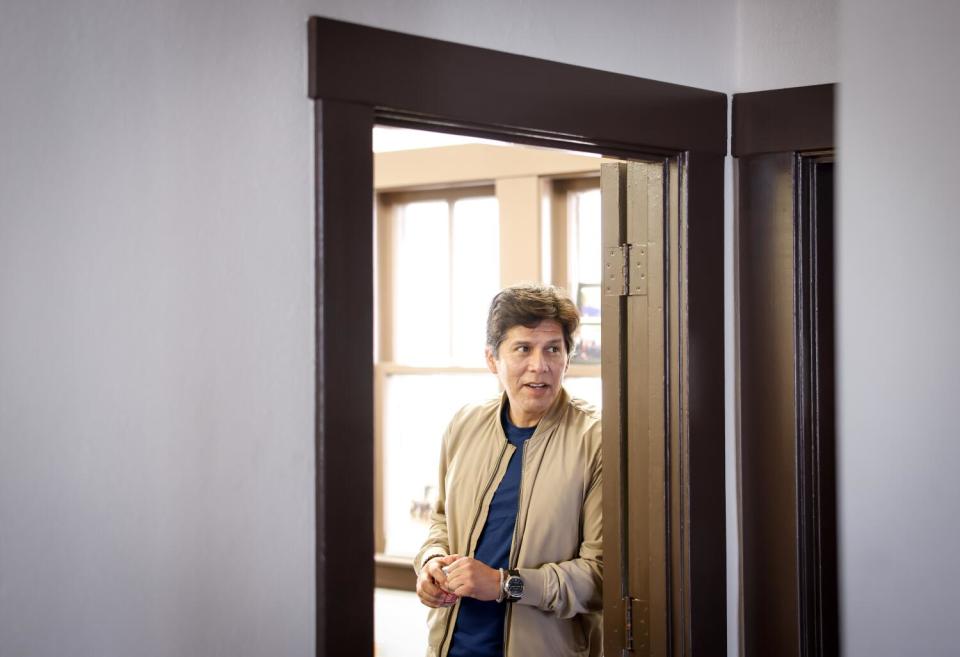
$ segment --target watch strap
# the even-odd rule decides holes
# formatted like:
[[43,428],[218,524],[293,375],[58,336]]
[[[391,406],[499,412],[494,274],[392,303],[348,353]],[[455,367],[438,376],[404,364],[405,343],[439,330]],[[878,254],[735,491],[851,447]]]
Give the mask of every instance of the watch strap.
[[[512,569],[506,570],[506,575],[504,583],[502,587],[504,594],[504,601],[512,603],[520,599],[522,595],[522,589],[523,581],[518,570]],[[513,578],[519,579],[521,583],[521,592],[519,596],[515,596],[510,592],[509,587],[510,583]]]

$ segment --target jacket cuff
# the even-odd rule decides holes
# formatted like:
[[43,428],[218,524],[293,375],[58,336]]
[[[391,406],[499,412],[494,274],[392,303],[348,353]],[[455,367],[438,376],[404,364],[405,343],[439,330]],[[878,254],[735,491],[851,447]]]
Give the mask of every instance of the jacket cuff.
[[522,579],[524,587],[523,596],[514,604],[520,604],[542,608],[545,588],[546,588],[546,570],[542,569],[519,568],[517,571]]
[[438,549],[428,551],[423,557],[417,566],[416,571],[418,575],[428,561],[433,558],[448,556],[446,552]]

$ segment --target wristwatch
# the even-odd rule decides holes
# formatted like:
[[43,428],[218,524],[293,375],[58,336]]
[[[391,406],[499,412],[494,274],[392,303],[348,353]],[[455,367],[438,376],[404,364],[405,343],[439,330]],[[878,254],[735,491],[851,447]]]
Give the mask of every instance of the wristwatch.
[[517,570],[508,570],[506,578],[503,585],[504,602],[515,602],[522,598],[524,590],[524,582]]

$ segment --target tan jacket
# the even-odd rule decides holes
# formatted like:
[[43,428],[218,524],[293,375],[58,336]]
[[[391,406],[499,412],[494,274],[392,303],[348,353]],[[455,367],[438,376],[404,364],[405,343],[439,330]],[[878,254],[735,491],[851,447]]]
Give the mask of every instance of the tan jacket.
[[[601,424],[599,414],[583,400],[572,400],[564,389],[524,447],[518,512],[510,554],[510,567],[518,569],[525,583],[522,600],[506,604],[505,657],[556,657],[599,654],[602,598]],[[431,518],[430,534],[414,561],[417,573],[430,556],[452,554],[473,556],[493,495],[505,473],[514,447],[507,441],[500,421],[504,397],[466,407],[455,415],[443,437],[440,461],[439,498]],[[429,657],[444,657],[449,648],[460,602],[451,607],[429,610]]]

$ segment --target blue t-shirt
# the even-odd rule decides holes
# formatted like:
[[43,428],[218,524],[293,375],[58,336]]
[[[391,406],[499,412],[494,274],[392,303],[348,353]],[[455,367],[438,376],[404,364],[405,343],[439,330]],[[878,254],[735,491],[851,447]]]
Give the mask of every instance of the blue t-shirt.
[[[533,435],[536,427],[520,428],[510,423],[505,403],[501,419],[508,441],[517,448],[510,458],[506,473],[500,483],[491,501],[485,525],[482,531],[473,557],[492,568],[508,568],[510,551],[518,508],[523,449],[525,441]],[[484,601],[462,597],[449,653],[449,657],[493,657],[503,655],[505,604],[494,601]]]

